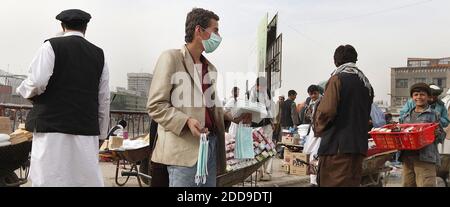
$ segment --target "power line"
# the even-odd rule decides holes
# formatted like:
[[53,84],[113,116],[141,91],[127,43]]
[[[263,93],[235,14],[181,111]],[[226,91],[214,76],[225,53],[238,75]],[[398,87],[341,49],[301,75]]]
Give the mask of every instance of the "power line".
[[287,26],[299,35],[305,39],[309,40],[311,42],[316,43],[314,44],[318,45],[323,49],[322,47],[325,47],[325,45],[321,42],[314,39],[310,37],[304,33],[299,31],[299,30],[294,27],[290,25]]
[[377,15],[394,11],[411,7],[430,2],[434,0],[423,0],[425,1],[421,1],[403,5],[395,7],[387,8],[388,9],[379,10],[363,14],[338,18],[331,18],[323,19],[311,20],[307,22],[298,24],[296,24],[297,26],[302,25],[320,24],[332,22],[343,21],[356,18],[360,18]]
[[[417,5],[431,2],[432,0],[424,0],[426,1],[421,1],[408,4],[400,6],[390,8],[381,10],[379,10],[367,13],[358,15],[339,18],[329,18],[325,19],[313,20],[308,23],[297,24],[297,26],[311,24],[320,24],[332,22],[343,21],[356,18],[360,18],[370,16],[372,16],[389,12],[415,6]],[[314,39],[310,37],[304,33],[299,31],[298,29],[291,25],[288,25],[289,28],[305,39],[309,40],[309,41],[314,43],[319,46],[324,47],[325,45],[321,42]]]

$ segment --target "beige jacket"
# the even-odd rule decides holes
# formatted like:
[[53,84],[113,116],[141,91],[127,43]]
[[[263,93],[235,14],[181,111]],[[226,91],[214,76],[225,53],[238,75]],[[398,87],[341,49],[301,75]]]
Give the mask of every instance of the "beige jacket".
[[[147,105],[147,110],[151,118],[158,123],[158,139],[152,157],[152,161],[163,164],[190,167],[194,166],[198,160],[199,137],[194,137],[186,125],[188,118],[191,117],[196,119],[203,124],[205,123],[205,97],[203,96],[201,82],[200,84],[199,74],[194,67],[194,61],[185,45],[180,49],[174,49],[163,52],[159,58],[156,65],[149,93],[149,97]],[[215,92],[216,88],[217,72],[215,67],[208,61],[208,73],[212,81],[212,85],[208,90],[213,98],[215,104],[210,114],[212,114],[215,122],[217,137],[217,160],[218,174],[224,173],[226,166],[225,162],[224,117],[223,109],[220,101]]]

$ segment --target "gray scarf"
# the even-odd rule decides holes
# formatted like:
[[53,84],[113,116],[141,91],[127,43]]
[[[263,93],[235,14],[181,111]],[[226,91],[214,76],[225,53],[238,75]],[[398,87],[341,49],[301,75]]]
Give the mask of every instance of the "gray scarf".
[[365,87],[368,88],[369,92],[369,95],[372,96],[373,94],[373,89],[369,81],[362,71],[358,69],[358,68],[355,63],[350,63],[352,62],[341,65],[330,75],[333,76],[341,73],[345,73],[354,74],[358,75],[359,79],[364,82]]

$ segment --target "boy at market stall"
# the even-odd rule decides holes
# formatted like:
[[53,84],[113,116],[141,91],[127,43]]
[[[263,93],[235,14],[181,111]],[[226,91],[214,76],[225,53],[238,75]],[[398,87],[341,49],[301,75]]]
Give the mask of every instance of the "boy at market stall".
[[[405,150],[401,151],[400,159],[403,163],[403,172],[402,174],[404,187],[436,187],[436,166],[440,164],[440,158],[437,147],[438,142],[442,142],[440,134],[442,133],[442,128],[438,127],[436,131],[436,139],[433,143],[418,150]],[[430,87],[425,83],[417,83],[412,86],[410,90],[410,95],[416,106],[408,113],[404,115],[401,120],[405,123],[439,123],[439,115],[432,109],[428,103],[431,93]]]

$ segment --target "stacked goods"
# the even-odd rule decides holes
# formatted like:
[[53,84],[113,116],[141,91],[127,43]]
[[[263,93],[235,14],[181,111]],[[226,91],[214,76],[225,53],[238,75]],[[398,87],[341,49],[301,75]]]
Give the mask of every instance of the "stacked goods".
[[377,148],[380,149],[415,150],[420,149],[434,142],[435,138],[435,131],[439,124],[435,123],[422,123],[418,124],[394,124],[386,125],[380,128],[375,128],[369,133],[375,142]]
[[306,140],[307,132],[308,132],[308,128],[306,128],[306,130],[303,125],[300,125],[304,128],[302,128],[298,130],[293,130],[296,128],[292,128],[289,130],[284,129],[282,132],[282,136],[281,143],[287,145],[303,145]]
[[258,162],[254,159],[243,159],[245,160],[239,159],[235,159],[235,145],[236,147],[235,139],[234,137],[227,133],[226,132],[225,138],[226,158],[227,168],[226,166],[227,171],[232,171],[240,169],[254,164]]
[[276,155],[276,152],[275,145],[272,140],[273,139],[267,138],[264,134],[264,132],[263,128],[257,128],[255,129],[254,129],[252,134],[253,138],[254,149],[255,153],[255,157],[258,161],[262,161],[266,158]]
[[11,144],[17,144],[28,141],[31,141],[33,137],[33,135],[32,133],[25,130],[25,126],[24,124],[20,124],[18,129],[12,133],[10,135],[10,140]]
[[294,134],[293,132],[289,130],[283,129],[282,132],[282,137],[281,142],[284,144],[293,144],[293,134]]
[[108,142],[108,148],[111,149],[118,149],[123,146],[124,139],[123,137],[115,136],[111,136],[107,142]]
[[11,132],[11,125],[9,117],[0,117],[0,133],[3,134],[10,134]]
[[282,169],[287,173],[294,175],[302,176],[306,175],[307,169],[307,164],[306,166],[307,160],[307,156],[306,154],[301,152],[300,148],[293,148],[291,151],[288,147],[284,148],[284,158],[282,162]]
[[283,171],[284,171],[288,173],[289,173],[289,169],[291,160],[292,158],[292,154],[293,152],[287,148],[284,148],[283,158],[282,165]]
[[5,146],[11,145],[11,142],[8,140],[10,140],[10,136],[6,134],[0,134],[0,147]]
[[235,138],[226,132],[225,142],[227,165],[227,171],[232,171],[236,170],[253,165],[257,163],[262,161],[267,158],[276,155],[275,145],[271,139],[267,138],[264,134],[263,128],[257,128],[252,130],[252,134],[255,157],[254,159],[235,159]]
[[307,158],[306,154],[302,153],[292,153],[289,168],[289,174],[294,175],[303,176],[307,175]]

